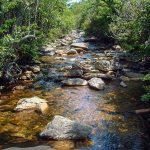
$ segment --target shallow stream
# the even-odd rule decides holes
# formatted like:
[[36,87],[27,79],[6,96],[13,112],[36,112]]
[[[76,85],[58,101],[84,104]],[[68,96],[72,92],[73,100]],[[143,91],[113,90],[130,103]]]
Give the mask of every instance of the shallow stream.
[[[13,147],[18,147],[18,150],[22,148],[30,148],[34,150],[33,147],[40,146],[35,149],[39,150],[41,149],[68,150],[78,149],[83,150],[141,150],[148,149],[148,135],[145,129],[146,127],[142,116],[131,113],[134,110],[143,108],[140,101],[140,97],[143,93],[142,82],[131,81],[127,83],[128,87],[126,88],[121,87],[118,80],[114,80],[109,82],[106,82],[106,86],[104,90],[98,91],[91,89],[87,86],[76,86],[70,87],[64,86],[58,83],[53,83],[53,80],[48,80],[46,86],[42,86],[37,88],[35,86],[31,86],[25,90],[6,93],[2,95],[0,99],[4,101],[0,106],[0,148],[2,149],[9,148],[13,150],[12,146]],[[82,141],[73,141],[69,140],[63,141],[45,141],[41,140],[38,136],[48,122],[50,122],[54,115],[61,115],[80,122],[85,123],[93,127],[93,131],[89,139]],[[47,100],[49,105],[49,109],[47,113],[43,115],[37,112],[31,110],[27,111],[17,112],[13,111],[19,99],[31,97],[36,96],[43,98]],[[54,56],[43,56],[41,59],[45,62],[41,66],[45,69],[51,69],[48,67],[59,65],[61,66],[64,62],[69,62],[74,61],[74,57],[69,57],[63,61],[54,59]],[[89,53],[82,55],[83,59],[90,59],[91,55],[92,54]],[[77,56],[79,60],[81,57]],[[46,146],[43,149],[42,146]],[[41,82],[43,81],[41,78]]]

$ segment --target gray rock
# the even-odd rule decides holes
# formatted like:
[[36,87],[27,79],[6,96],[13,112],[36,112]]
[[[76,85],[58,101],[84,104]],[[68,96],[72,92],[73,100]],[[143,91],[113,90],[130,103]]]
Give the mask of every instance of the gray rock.
[[20,111],[24,110],[33,109],[37,110],[43,113],[45,113],[48,108],[48,105],[46,100],[40,98],[35,96],[36,97],[28,98],[24,98],[19,100],[15,109],[15,111]]
[[125,81],[130,81],[129,77],[124,76],[120,76],[120,80]]
[[73,43],[72,42],[71,47],[75,47],[79,48],[88,49],[88,44],[86,43]]
[[97,78],[95,77],[91,79],[88,81],[90,87],[91,87],[98,90],[103,90],[105,86],[105,85],[104,81],[100,78]]
[[78,54],[76,50],[72,49],[71,49],[66,53],[69,55],[73,55]]
[[46,55],[53,56],[55,55],[55,51],[49,51],[51,52],[47,52]]
[[83,79],[78,78],[74,78],[72,79],[67,79],[61,82],[63,83],[63,84],[71,86],[82,86],[87,85],[87,81]]
[[3,90],[5,87],[6,86],[0,86],[0,90]]
[[33,73],[37,73],[40,72],[40,66],[36,66],[38,65],[34,66],[31,66],[30,69]]
[[80,123],[76,122],[64,117],[56,115],[50,123],[49,122],[43,132],[40,133],[40,137],[46,137],[50,139],[58,140],[73,139],[71,140],[79,139],[83,139],[87,138],[92,131],[92,127],[88,126],[89,125],[84,125]]
[[88,80],[95,77],[104,79],[108,80],[112,80],[114,77],[114,75],[105,74],[101,73],[87,73],[85,74],[84,74],[83,78],[87,80]]
[[72,64],[72,65],[70,69],[66,69],[66,72],[64,69],[63,74],[63,76],[66,77],[71,77],[69,78],[74,77],[78,77],[78,78],[82,77],[83,73],[83,72],[82,68],[78,65],[76,64]]
[[51,51],[54,51],[55,49],[52,44],[47,44],[49,45],[43,46],[42,51],[42,52],[47,53]]
[[124,87],[125,88],[128,86],[122,81],[121,83],[120,81],[120,86]]
[[110,71],[122,69],[121,63],[120,65],[118,62],[117,62],[113,60],[99,60],[99,61],[95,63],[95,68],[102,71]]
[[2,150],[55,150],[48,146],[36,146],[34,147],[29,147],[25,148],[17,147],[12,147],[4,149]]
[[119,45],[114,45],[111,47],[115,50],[119,50],[118,51],[122,50],[121,46]]

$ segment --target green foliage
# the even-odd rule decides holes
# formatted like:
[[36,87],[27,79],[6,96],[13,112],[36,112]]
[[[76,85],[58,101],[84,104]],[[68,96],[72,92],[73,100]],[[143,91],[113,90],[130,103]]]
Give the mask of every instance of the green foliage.
[[78,16],[80,23],[80,27],[86,30],[87,34],[91,34],[96,36],[107,41],[113,39],[115,42],[121,44],[124,49],[129,50],[134,50],[139,51],[144,55],[150,55],[149,46],[150,48],[150,27],[149,29],[150,22],[150,1],[148,0],[128,0],[124,1],[118,0],[86,0],[76,5],[72,8],[76,9],[73,11],[76,12],[80,9],[80,17]]
[[148,92],[148,93],[143,95],[141,99],[143,101],[150,101],[150,92]]
[[[67,0],[51,0],[53,1],[47,0],[1,0],[0,3],[0,70],[3,70],[4,66],[10,61],[15,60],[22,64],[31,63],[37,59],[39,53],[39,49],[46,40],[44,40],[48,38],[52,40],[61,36],[71,30],[74,26],[74,19],[73,14],[67,6]],[[31,35],[35,36],[35,38],[25,40],[21,41],[25,37]]]
[[113,14],[112,17],[112,21],[109,26],[110,27],[110,31],[115,40],[122,44],[123,47],[128,50],[137,50],[143,52],[141,53],[146,53],[148,46],[147,48],[146,42],[148,42],[150,34],[149,23],[150,25],[150,6],[150,2],[147,0],[141,0],[137,1],[133,0],[129,0],[122,2],[121,7],[120,9],[116,8],[117,9],[117,13]]
[[150,80],[150,73],[146,75],[143,79],[143,81],[146,81],[148,85],[144,87],[144,88],[147,93],[142,96],[141,99],[143,101],[150,101],[150,84],[149,86]]
[[150,73],[146,75],[143,80],[146,81],[150,81]]

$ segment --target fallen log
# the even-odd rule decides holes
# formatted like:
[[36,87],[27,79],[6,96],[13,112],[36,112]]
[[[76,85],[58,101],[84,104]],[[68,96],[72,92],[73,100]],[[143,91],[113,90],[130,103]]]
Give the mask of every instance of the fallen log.
[[148,109],[144,109],[134,110],[134,112],[135,114],[139,114],[150,113],[150,108],[146,108]]

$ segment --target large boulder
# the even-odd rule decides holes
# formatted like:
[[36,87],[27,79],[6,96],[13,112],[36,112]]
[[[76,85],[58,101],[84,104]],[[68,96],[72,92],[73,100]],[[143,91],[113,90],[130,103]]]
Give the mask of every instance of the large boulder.
[[19,100],[15,109],[15,111],[19,111],[31,109],[40,111],[41,113],[45,113],[48,108],[48,105],[46,100],[40,98],[35,96],[36,97],[28,98],[24,98]]
[[87,81],[83,79],[78,78],[74,78],[72,79],[67,79],[61,82],[63,83],[63,84],[71,86],[82,86],[87,85]]
[[79,78],[83,76],[83,71],[81,67],[77,64],[72,64],[71,67],[63,71],[63,76],[66,77],[71,77],[69,78],[76,77],[74,78],[78,77]]
[[71,47],[79,48],[88,49],[88,44],[86,43],[73,43],[72,42]]
[[56,140],[60,140],[73,139],[71,140],[83,139],[87,138],[90,133],[91,133],[92,129],[90,126],[86,125],[84,125],[75,121],[73,121],[67,118],[57,115],[56,115],[50,123],[49,122],[43,132],[40,133],[40,137],[43,138],[47,138]]
[[95,77],[91,79],[88,81],[90,87],[98,90],[103,90],[105,86],[105,85],[104,81],[100,78],[97,78]]
[[114,77],[114,75],[105,74],[101,73],[97,73],[92,72],[88,73],[85,73],[83,76],[84,79],[88,80],[95,77],[104,79],[108,80],[112,80]]
[[111,71],[118,70],[122,69],[122,65],[120,64],[119,63],[119,62],[114,61],[116,60],[99,60],[99,61],[95,63],[95,68],[102,71]]

